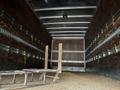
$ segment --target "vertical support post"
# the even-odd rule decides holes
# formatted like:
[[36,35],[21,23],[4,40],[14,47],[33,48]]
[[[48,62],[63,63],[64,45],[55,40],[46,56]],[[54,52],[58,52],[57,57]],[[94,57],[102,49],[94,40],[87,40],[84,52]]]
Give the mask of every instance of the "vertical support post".
[[[48,69],[48,44],[45,48],[45,63],[44,68],[45,70]],[[43,84],[45,84],[46,80],[46,72],[44,72],[43,80]]]
[[58,50],[58,67],[59,73],[62,73],[62,43],[59,43]]
[[45,48],[45,64],[44,69],[48,69],[48,44]]
[[58,71],[57,71],[53,80],[53,83],[54,81],[55,83],[58,78],[59,73],[62,73],[62,43],[59,43],[58,48]]
[[52,64],[53,52],[53,44],[54,40],[52,40],[51,49],[51,60],[50,65],[52,68]]
[[83,41],[84,53],[84,70],[86,70],[86,65],[85,54],[86,53],[85,50],[85,38]]

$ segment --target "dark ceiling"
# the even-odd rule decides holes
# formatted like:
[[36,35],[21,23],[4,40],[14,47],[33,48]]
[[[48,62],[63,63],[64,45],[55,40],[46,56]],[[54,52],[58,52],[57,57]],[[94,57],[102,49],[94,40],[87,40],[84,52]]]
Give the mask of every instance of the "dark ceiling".
[[89,30],[90,25],[95,13],[97,7],[98,1],[99,0],[27,0],[33,10],[37,16],[43,24],[44,26],[45,24],[46,29],[51,35],[56,37],[57,36],[70,36],[70,37],[74,36],[78,37],[79,36],[85,36],[86,31]]
[[97,4],[98,0],[30,0],[30,4],[31,2],[33,6],[37,8],[43,8],[52,7],[56,7],[69,6],[95,6]]

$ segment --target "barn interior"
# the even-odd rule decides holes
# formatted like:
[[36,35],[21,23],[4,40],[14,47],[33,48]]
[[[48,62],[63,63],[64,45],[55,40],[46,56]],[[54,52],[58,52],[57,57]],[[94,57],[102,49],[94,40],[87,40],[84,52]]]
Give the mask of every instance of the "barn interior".
[[[0,71],[4,71],[29,69],[33,68],[40,69],[44,69],[45,57],[45,48],[47,44],[49,46],[48,55],[48,68],[53,69],[57,68],[58,51],[58,44],[62,42],[62,73],[60,76],[61,79],[56,83],[48,85],[42,85],[36,84],[25,86],[20,90],[35,90],[33,89],[40,90],[38,89],[47,90],[103,90],[119,90],[120,88],[120,28],[120,0],[0,0]],[[19,84],[12,84],[6,86],[6,84],[0,83],[0,90],[7,87],[12,89],[18,85],[20,88]],[[8,81],[9,76],[3,77]],[[34,78],[38,77],[36,75]]]

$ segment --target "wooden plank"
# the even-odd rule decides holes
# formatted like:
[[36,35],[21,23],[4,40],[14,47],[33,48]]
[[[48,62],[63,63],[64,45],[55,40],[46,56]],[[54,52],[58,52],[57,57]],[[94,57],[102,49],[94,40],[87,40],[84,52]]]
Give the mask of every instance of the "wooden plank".
[[55,69],[22,69],[27,72],[27,71],[29,72],[36,73],[40,73],[49,72],[53,73],[51,72],[57,72],[57,70]]
[[62,73],[62,43],[59,43],[58,48],[58,73]]
[[20,70],[9,70],[7,71],[0,71],[0,75],[2,76],[3,75],[13,75],[17,74],[21,75],[27,73],[28,73],[28,74],[32,72],[27,72]]

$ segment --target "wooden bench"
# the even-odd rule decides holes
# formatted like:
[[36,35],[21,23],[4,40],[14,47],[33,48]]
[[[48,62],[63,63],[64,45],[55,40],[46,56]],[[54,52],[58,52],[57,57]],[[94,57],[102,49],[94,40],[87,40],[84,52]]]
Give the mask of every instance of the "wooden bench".
[[27,85],[27,80],[28,74],[31,74],[31,72],[27,72],[19,70],[11,70],[7,71],[0,71],[0,80],[2,80],[2,76],[14,75],[13,76],[12,83],[15,83],[16,77],[16,75],[24,75],[24,85]]

